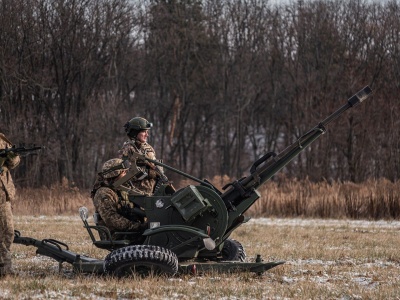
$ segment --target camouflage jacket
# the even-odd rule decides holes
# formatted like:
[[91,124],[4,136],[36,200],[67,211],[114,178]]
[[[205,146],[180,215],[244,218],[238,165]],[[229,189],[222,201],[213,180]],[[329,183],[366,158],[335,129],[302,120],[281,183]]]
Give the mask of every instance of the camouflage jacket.
[[97,212],[101,218],[98,223],[98,225],[102,225],[108,227],[112,235],[115,231],[124,231],[135,232],[140,230],[140,226],[141,222],[137,219],[138,220],[133,220],[133,215],[131,211],[133,205],[128,201],[123,192],[116,192],[112,189],[108,187],[102,186],[95,193],[93,199],[93,203]]
[[[7,201],[13,201],[15,196],[15,187],[9,170],[15,168],[20,162],[20,156],[15,156],[14,158],[5,160],[4,164],[2,167],[2,171],[0,175],[0,203],[4,203]],[[0,149],[3,149],[7,147],[13,146],[7,142],[7,141],[0,137]],[[1,132],[0,135],[5,136]]]
[[[155,152],[152,146],[147,143],[139,143],[132,140],[127,140],[123,145],[119,153],[120,158],[124,160],[128,160],[132,163],[134,163],[134,159],[132,157],[132,153],[138,153],[147,157],[151,159],[156,160]],[[152,195],[153,193],[156,182],[157,174],[155,171],[145,167],[143,167],[144,171],[149,175],[145,179],[138,181],[133,181],[133,186],[148,195]]]

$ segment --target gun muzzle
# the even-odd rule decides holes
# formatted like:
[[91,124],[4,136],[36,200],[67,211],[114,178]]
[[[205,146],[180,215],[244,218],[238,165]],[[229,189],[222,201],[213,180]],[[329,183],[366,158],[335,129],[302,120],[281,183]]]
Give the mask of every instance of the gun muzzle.
[[362,102],[372,94],[372,89],[368,86],[365,87],[354,95],[349,99],[348,100],[348,104],[352,107]]

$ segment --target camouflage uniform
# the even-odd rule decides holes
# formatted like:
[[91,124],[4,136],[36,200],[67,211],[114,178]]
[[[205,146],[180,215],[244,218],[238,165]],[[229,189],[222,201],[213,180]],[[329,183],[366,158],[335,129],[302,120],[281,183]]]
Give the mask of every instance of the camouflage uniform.
[[[119,232],[123,231],[128,232],[143,232],[147,227],[147,225],[142,218],[134,214],[133,209],[133,204],[128,201],[127,194],[126,192],[116,190],[110,187],[121,171],[116,170],[108,173],[105,173],[103,181],[97,180],[95,184],[93,198],[93,203],[100,218],[97,222],[97,225],[106,226],[111,232],[113,239],[122,239],[119,237],[115,236],[115,232]],[[122,163],[122,159],[113,159],[106,162],[103,167],[103,172],[106,172],[109,168]],[[100,237],[103,239],[106,237],[102,236]]]
[[[156,160],[155,152],[152,146],[147,143],[141,143],[138,141],[133,140],[135,139],[130,139],[123,144],[122,148],[119,152],[120,156],[123,160],[128,160],[132,163],[136,163],[133,157],[132,158],[132,153],[137,153],[145,156],[153,160]],[[143,192],[147,195],[152,195],[155,187],[158,175],[156,171],[152,169],[148,166],[137,166],[144,169],[142,170],[148,174],[148,175],[145,179],[141,180],[134,181],[132,182],[135,188],[136,188]]]
[[[9,156],[1,167],[0,182],[0,276],[11,272],[12,267],[10,250],[14,237],[14,230],[12,210],[12,202],[15,196],[15,188],[9,169],[13,169],[19,164],[20,160],[19,156]],[[0,133],[0,149],[3,149],[7,147],[11,147],[11,144],[4,135]]]

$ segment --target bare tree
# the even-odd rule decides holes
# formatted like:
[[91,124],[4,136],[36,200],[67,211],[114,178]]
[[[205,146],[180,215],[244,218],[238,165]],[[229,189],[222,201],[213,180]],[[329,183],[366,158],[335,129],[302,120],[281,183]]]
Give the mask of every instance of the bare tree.
[[158,155],[169,164],[200,177],[223,175],[242,176],[254,160],[268,151],[278,152],[293,142],[363,86],[370,85],[375,93],[373,100],[338,120],[339,124],[328,129],[329,138],[319,139],[282,171],[288,176],[300,178],[361,181],[373,177],[386,177],[393,181],[399,179],[400,171],[399,119],[400,107],[397,102],[400,86],[400,11],[398,1],[393,0],[382,3],[356,0],[300,0],[278,5],[260,0],[139,0],[135,1],[123,0],[0,0],[0,127],[15,142],[35,143],[47,147],[40,155],[27,157],[16,171],[17,184],[29,186],[51,185],[65,178],[81,187],[89,187],[104,161],[115,156],[125,137],[123,126],[130,118],[140,115],[155,123],[151,138]]

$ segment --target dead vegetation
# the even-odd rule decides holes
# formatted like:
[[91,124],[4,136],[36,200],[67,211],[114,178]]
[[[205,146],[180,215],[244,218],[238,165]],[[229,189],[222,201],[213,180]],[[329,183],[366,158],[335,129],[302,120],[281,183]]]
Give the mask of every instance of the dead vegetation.
[[[258,253],[266,261],[285,260],[285,264],[266,272],[261,277],[252,273],[220,274],[215,273],[179,276],[170,278],[156,277],[143,278],[135,277],[119,279],[103,276],[73,274],[68,264],[64,264],[60,273],[58,263],[54,260],[41,256],[36,256],[34,248],[21,245],[13,245],[13,262],[18,275],[4,278],[0,282],[0,299],[233,299],[400,299],[400,256],[398,250],[400,246],[399,232],[400,221],[383,221],[375,222],[367,221],[259,218],[245,224],[233,233],[232,238],[241,242],[247,252],[248,260],[253,260]],[[71,251],[102,259],[108,252],[93,246],[78,216],[20,216],[15,217],[16,228],[24,235],[39,239],[52,238],[68,243]]]
[[[243,244],[250,262],[259,253],[265,261],[286,261],[286,263],[267,272],[262,277],[250,273],[233,274],[199,274],[195,276],[179,276],[171,278],[150,277],[146,278],[131,277],[118,280],[110,277],[85,274],[74,274],[69,264],[63,264],[60,271],[57,261],[35,254],[36,248],[15,244],[12,248],[14,265],[18,275],[4,278],[0,282],[0,299],[230,299],[400,299],[400,258],[398,250],[400,246],[399,231],[400,227],[399,218],[399,184],[382,179],[361,184],[300,181],[268,182],[261,192],[262,198],[248,211],[254,218],[236,230],[231,236]],[[89,191],[81,191],[64,181],[62,185],[39,189],[18,189],[18,197],[14,205],[15,227],[22,235],[39,239],[52,238],[66,243],[73,252],[96,258],[103,259],[108,252],[94,247],[77,214],[78,207],[85,205],[93,212]],[[229,178],[220,179],[214,178],[213,182],[220,188]],[[366,221],[365,219],[388,219],[377,221]]]
[[[308,180],[295,180],[269,181],[260,189],[261,197],[250,209],[248,215],[255,217],[287,217],[355,219],[400,219],[400,183],[383,179],[379,180],[372,180],[358,184],[347,182],[341,183],[337,182],[329,183],[325,181],[315,183]],[[89,190],[81,190],[70,185],[65,179],[61,185],[48,188],[32,189],[34,188],[21,189],[17,190],[17,198],[14,204],[14,213],[21,215],[65,215],[76,214],[80,206],[92,207]],[[212,181],[220,190],[225,183],[232,181],[227,177],[216,177]],[[176,187],[182,187],[192,183],[188,181],[182,181]]]
[[299,181],[293,180],[279,183],[272,181],[263,186],[261,191],[262,197],[250,210],[251,215],[258,217],[265,216],[290,217],[323,218],[332,218],[371,219],[375,220],[382,219],[398,219],[400,216],[400,182],[392,182],[385,179],[379,179],[357,184],[349,182],[339,183],[338,182],[330,183],[324,181],[316,183],[306,180]]

